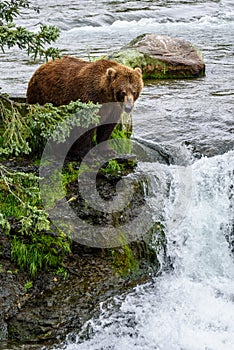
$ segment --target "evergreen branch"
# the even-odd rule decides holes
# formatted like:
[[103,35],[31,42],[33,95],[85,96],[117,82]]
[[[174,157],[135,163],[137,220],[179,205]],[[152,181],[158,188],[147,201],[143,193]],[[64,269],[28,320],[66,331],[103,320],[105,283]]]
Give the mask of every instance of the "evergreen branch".
[[[14,18],[18,16],[19,14],[19,8],[29,8],[30,2],[31,1],[25,0],[13,0],[9,1],[1,1],[0,6],[0,19],[7,22],[12,22]],[[35,8],[36,11],[38,11],[38,8]]]
[[17,45],[19,49],[26,51],[28,55],[33,55],[34,60],[38,57],[46,57],[47,60],[49,56],[50,58],[59,57],[60,53],[59,49],[50,47],[46,49],[44,45],[50,44],[58,39],[60,33],[59,29],[54,26],[41,25],[38,33],[31,32],[20,26],[16,27],[9,24],[5,26],[0,26],[0,47],[4,53],[4,47],[11,48]]
[[1,177],[3,180],[7,188],[9,193],[15,198],[23,205],[25,205],[25,201],[24,203],[21,198],[12,191],[9,183],[5,174],[6,173],[13,175],[11,174],[13,173],[11,173],[2,165],[0,165],[0,171]]

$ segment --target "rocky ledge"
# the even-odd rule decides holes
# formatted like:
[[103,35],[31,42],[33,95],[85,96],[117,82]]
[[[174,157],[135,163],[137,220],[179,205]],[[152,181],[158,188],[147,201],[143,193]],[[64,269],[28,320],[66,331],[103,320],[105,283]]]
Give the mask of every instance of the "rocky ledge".
[[[1,281],[0,292],[0,349],[41,349],[43,345],[49,346],[62,341],[70,333],[79,331],[86,321],[99,312],[99,304],[118,294],[125,293],[138,284],[148,280],[159,270],[158,250],[165,256],[165,238],[162,227],[159,223],[155,223],[142,239],[114,248],[91,248],[80,244],[74,241],[71,246],[71,253],[65,260],[62,267],[56,270],[40,271],[34,278],[25,271],[21,271],[11,260],[11,247],[6,234],[0,230],[0,277]],[[100,220],[94,212],[88,210],[79,199],[79,190],[76,182],[69,185],[68,196],[77,196],[77,201],[74,205],[74,209],[85,219],[91,219],[96,223]],[[147,185],[139,181],[132,205],[126,209],[126,221],[137,215],[144,199],[143,187]],[[98,189],[101,194],[105,197],[115,192],[116,183],[121,177],[106,175],[100,175]],[[156,246],[152,247],[152,235],[157,238]],[[17,223],[11,222],[12,229],[17,231]],[[114,216],[113,220],[117,223],[122,218]],[[112,218],[102,218],[108,221]]]

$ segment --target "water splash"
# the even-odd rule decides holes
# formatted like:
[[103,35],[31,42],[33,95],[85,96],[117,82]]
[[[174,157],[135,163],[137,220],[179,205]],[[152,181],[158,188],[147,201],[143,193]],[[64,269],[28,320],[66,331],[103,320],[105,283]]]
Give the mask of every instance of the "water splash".
[[170,217],[175,205],[180,206],[181,198],[178,197],[180,187],[185,185],[174,181],[174,185],[176,188],[176,194],[171,194],[166,210],[167,216],[169,239],[169,249],[172,255],[176,253],[175,244],[178,251],[176,254],[181,256],[181,260],[175,257],[175,269],[183,271],[186,275],[190,275],[205,279],[210,276],[214,275],[234,277],[233,259],[230,255],[228,244],[225,236],[231,235],[231,223],[233,215],[233,177],[234,163],[233,152],[229,152],[223,156],[218,156],[211,158],[203,158],[185,170],[187,173],[191,169],[191,190],[190,194],[191,202],[186,217],[180,225],[174,225],[176,229],[170,228],[171,221]]

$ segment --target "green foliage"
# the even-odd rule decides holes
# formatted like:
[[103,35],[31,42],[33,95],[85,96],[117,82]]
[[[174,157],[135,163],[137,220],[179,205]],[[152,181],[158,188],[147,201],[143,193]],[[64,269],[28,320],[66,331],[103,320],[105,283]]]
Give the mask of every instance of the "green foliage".
[[[60,56],[60,51],[56,48],[48,47],[50,48],[45,48],[45,46],[57,40],[60,34],[59,29],[54,26],[41,25],[39,31],[36,33],[29,31],[23,27],[15,25],[14,20],[20,13],[20,9],[30,7],[30,1],[20,0],[13,0],[9,1],[2,1],[0,4],[0,47],[3,52],[5,47],[10,48],[14,46],[18,46],[22,50],[26,50],[28,55],[33,55],[34,60],[38,57],[45,57],[47,60],[49,56],[53,58]],[[39,11],[38,7],[33,10]]]
[[67,186],[71,183],[77,181],[78,178],[83,172],[88,170],[89,169],[88,165],[84,164],[79,164],[78,166],[77,162],[70,162],[65,166],[64,167],[62,173],[62,185],[65,192],[67,188]]
[[27,281],[24,286],[24,289],[27,294],[28,290],[32,288],[33,286],[33,282],[31,281]]
[[135,166],[136,165],[136,161],[134,160],[128,160],[123,162],[119,162],[118,160],[113,159],[99,169],[99,174],[104,175],[111,175],[113,176],[125,174],[132,170]]
[[119,164],[118,161],[114,160],[110,160],[107,165],[107,166],[101,168],[101,172],[105,174],[113,174],[120,173],[122,169],[123,171],[124,166],[123,164]]
[[60,264],[62,263],[64,258],[66,254],[70,253],[70,246],[64,234],[60,234],[60,236],[54,236],[47,233],[41,234],[39,236],[38,232],[37,235],[31,235],[30,241],[26,240],[28,239],[22,240],[22,237],[14,237],[12,241],[12,245],[11,250],[12,258],[20,267],[29,271],[32,276],[35,276],[38,270],[44,268],[48,269],[50,267],[56,268]]
[[130,154],[132,153],[133,145],[131,139],[130,141],[130,137],[129,132],[127,132],[123,130],[118,129],[118,126],[114,131],[112,135],[112,140],[111,144],[113,149],[119,153],[124,154]]
[[126,154],[130,154],[132,153],[133,145],[131,139],[130,140],[132,133],[132,116],[124,112],[123,112],[121,116],[121,123],[117,124],[117,125],[113,131],[111,137],[111,145],[113,149],[119,153]]
[[19,9],[22,8],[29,8],[29,5],[30,1],[26,0],[13,0],[9,1],[2,1],[0,4],[0,18],[5,21],[8,22],[12,22],[14,18],[18,16],[19,14]]
[[[20,267],[29,271],[33,277],[38,270],[52,267],[57,268],[61,265],[66,255],[70,252],[69,235],[69,227],[64,227],[63,231],[53,228],[46,211],[56,204],[55,203],[66,195],[67,185],[76,180],[80,173],[85,170],[82,166],[77,168],[77,163],[69,163],[63,170],[62,174],[54,172],[55,181],[58,176],[63,190],[49,187],[46,191],[48,199],[45,210],[42,204],[38,178],[35,174],[9,170],[6,166],[0,165],[0,226],[8,235],[11,245],[12,258]],[[57,108],[50,104],[44,106],[23,104],[11,101],[6,95],[0,95],[0,155],[2,159],[11,156],[23,156],[29,154],[38,158],[41,154],[48,139],[52,136],[55,143],[65,142],[74,127],[87,127],[91,124],[96,124],[99,120],[98,112],[99,106],[91,103],[85,104],[78,101]],[[134,269],[135,263],[131,253],[126,246],[116,260],[116,266],[121,273]],[[115,174],[125,169],[124,165],[112,159],[103,172]],[[16,219],[18,224],[17,229],[10,227],[12,217]],[[118,129],[115,136],[126,138],[126,133]]]
[[38,157],[43,150],[45,145],[52,133],[53,133],[53,140],[59,143],[66,141],[72,129],[76,126],[88,127],[91,124],[96,124],[99,119],[97,113],[99,106],[92,103],[85,104],[78,101],[59,107],[55,107],[51,104],[47,104],[43,106],[37,105],[31,105],[23,104],[11,101],[8,97],[0,94],[0,155],[12,155],[37,154]]
[[[40,193],[37,176],[31,173],[27,173],[12,171],[0,164],[0,226],[8,234],[11,241],[11,250],[12,258],[22,269],[27,269],[33,277],[39,269],[51,267],[56,267],[61,264],[66,254],[70,252],[70,246],[68,237],[65,233],[53,228],[46,212],[42,208]],[[11,232],[9,220],[12,215],[18,219],[19,226]]]
[[0,211],[0,228],[2,228],[4,232],[9,233],[10,229],[10,225],[8,221]]
[[[55,268],[61,265],[66,255],[70,252],[69,227],[64,227],[63,232],[52,226],[47,213],[42,204],[38,178],[35,174],[9,170],[6,166],[0,165],[0,227],[8,236],[11,243],[11,257],[20,267],[29,271],[33,277],[38,270],[52,267]],[[85,104],[78,101],[72,102],[68,105],[57,108],[50,104],[43,106],[22,104],[11,101],[6,95],[0,95],[0,154],[2,158],[11,156],[28,155],[39,157],[47,141],[52,135],[55,143],[65,142],[74,127],[88,127],[91,123],[96,124],[99,120],[97,113],[100,107],[91,103]],[[75,180],[82,169],[76,169],[71,163],[63,173],[61,180],[64,191],[62,196],[66,194],[65,190],[68,183]],[[54,187],[51,191],[51,206],[61,197]],[[17,222],[17,228],[10,226],[12,216]],[[55,173],[54,176],[61,175]]]
[[[37,206],[40,202],[40,194],[38,184],[38,177],[31,173],[27,173],[21,172],[9,171],[4,165],[0,165],[0,204],[1,212],[6,214],[8,216],[21,217],[24,213],[28,214],[29,209]],[[27,206],[27,201],[30,197],[30,206]]]
[[66,269],[63,267],[59,267],[56,272],[56,275],[64,280],[68,277],[68,273]]

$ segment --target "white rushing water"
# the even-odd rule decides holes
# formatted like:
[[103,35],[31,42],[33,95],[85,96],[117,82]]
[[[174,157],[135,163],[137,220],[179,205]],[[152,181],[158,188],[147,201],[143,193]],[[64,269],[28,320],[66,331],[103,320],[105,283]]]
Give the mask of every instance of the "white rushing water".
[[120,307],[114,310],[104,307],[98,320],[90,320],[89,325],[94,330],[91,339],[81,342],[79,335],[74,343],[66,345],[67,350],[160,350],[234,350],[234,264],[227,238],[231,238],[234,223],[233,218],[234,192],[233,186],[234,164],[234,151],[228,153],[210,158],[203,158],[188,167],[169,166],[172,179],[170,193],[165,208],[165,217],[166,233],[168,241],[168,254],[171,258],[174,267],[173,272],[164,272],[151,283],[138,287],[123,300],[116,298],[115,302]]

